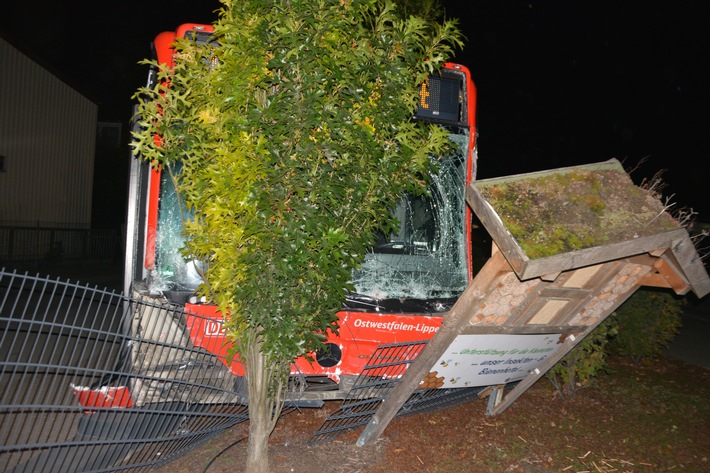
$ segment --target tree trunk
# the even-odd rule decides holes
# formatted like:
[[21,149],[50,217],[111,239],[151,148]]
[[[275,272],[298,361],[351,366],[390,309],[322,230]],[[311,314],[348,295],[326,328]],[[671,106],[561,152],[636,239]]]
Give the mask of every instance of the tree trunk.
[[249,435],[247,448],[246,473],[269,473],[268,442],[271,430],[262,419],[263,415],[255,417],[250,403],[249,408],[250,416]]
[[255,336],[247,349],[248,356],[246,360],[246,373],[249,397],[249,435],[247,448],[246,473],[269,473],[268,442],[280,414],[282,406],[284,383],[279,382],[282,376],[278,371],[280,367],[269,364],[267,359],[261,352],[261,345]]

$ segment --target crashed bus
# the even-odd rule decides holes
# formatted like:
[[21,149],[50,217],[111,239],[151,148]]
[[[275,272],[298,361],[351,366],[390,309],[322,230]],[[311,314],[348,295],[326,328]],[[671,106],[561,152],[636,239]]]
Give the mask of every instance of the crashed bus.
[[[446,128],[453,146],[446,156],[431,157],[437,161],[436,172],[431,174],[427,195],[405,195],[393,210],[400,227],[379,241],[366,255],[364,264],[352,274],[353,291],[337,316],[341,335],[330,334],[324,349],[314,354],[314,362],[303,357],[294,360],[292,374],[304,388],[302,399],[341,399],[379,345],[426,340],[436,333],[446,313],[469,284],[473,271],[471,254],[472,216],[465,200],[465,187],[475,177],[476,155],[476,128],[475,120],[476,90],[468,69],[462,65],[447,63],[440,72],[421,85],[419,106],[413,118]],[[200,283],[199,262],[185,260],[179,252],[183,244],[180,198],[168,174],[136,158],[132,162],[127,229],[127,247],[124,291],[184,307],[186,315],[183,327],[191,343],[218,357],[235,377],[243,376],[243,367],[238,360],[228,364],[222,316],[213,305],[194,295]],[[174,32],[160,33],[153,43],[157,63],[171,67],[174,60],[174,43],[177,38],[190,38],[207,46],[211,40],[212,26],[184,23]],[[154,87],[158,72],[154,69],[149,72],[148,87]]]

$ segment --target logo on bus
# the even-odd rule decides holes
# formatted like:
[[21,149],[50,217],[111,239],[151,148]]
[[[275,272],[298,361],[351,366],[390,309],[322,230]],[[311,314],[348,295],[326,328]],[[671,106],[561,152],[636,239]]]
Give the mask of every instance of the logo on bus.
[[204,332],[206,336],[223,336],[226,332],[223,326],[223,322],[216,320],[210,320],[205,323],[205,328]]

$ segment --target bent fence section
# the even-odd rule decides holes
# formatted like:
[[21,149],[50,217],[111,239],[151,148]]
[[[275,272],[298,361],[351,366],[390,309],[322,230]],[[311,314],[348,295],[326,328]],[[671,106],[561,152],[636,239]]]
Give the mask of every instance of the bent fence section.
[[147,471],[175,459],[247,418],[246,402],[240,395],[241,379],[232,375],[221,360],[190,342],[185,315],[181,307],[159,304],[149,298],[134,298],[77,284],[0,270],[0,471],[23,472]]

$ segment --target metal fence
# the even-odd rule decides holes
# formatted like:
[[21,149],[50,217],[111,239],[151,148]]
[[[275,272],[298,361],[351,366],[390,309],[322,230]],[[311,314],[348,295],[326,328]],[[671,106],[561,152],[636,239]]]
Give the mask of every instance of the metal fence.
[[33,227],[0,226],[0,261],[18,261],[63,260],[84,259],[112,259],[121,253],[121,240],[117,230],[102,230],[67,228]]
[[[248,418],[243,367],[194,345],[190,336],[211,323],[212,319],[185,312],[183,307],[135,294],[131,297],[82,285],[0,269],[0,471],[15,473],[128,472],[148,471],[172,461]],[[354,384],[341,408],[329,416],[308,443],[313,445],[330,441],[348,430],[364,427],[427,342],[380,345]],[[408,400],[396,415],[438,410],[477,399],[481,388],[439,389],[424,383]],[[301,405],[312,407],[300,398],[302,389],[295,384],[282,415]]]
[[[321,426],[308,441],[308,445],[316,445],[332,441],[339,435],[347,431],[363,427],[368,424],[384,401],[400,381],[403,375],[428,342],[426,341],[380,345],[366,365],[339,409],[328,416]],[[419,389],[415,390],[395,415],[399,416],[423,412],[434,412],[478,399],[483,388],[479,387],[469,388],[439,389],[425,378]]]
[[85,286],[2,270],[0,279],[0,471],[25,472],[146,471],[175,459],[248,417],[240,379],[232,374],[221,359],[193,345],[189,338],[185,315],[181,307],[159,304],[148,298],[134,298]]

